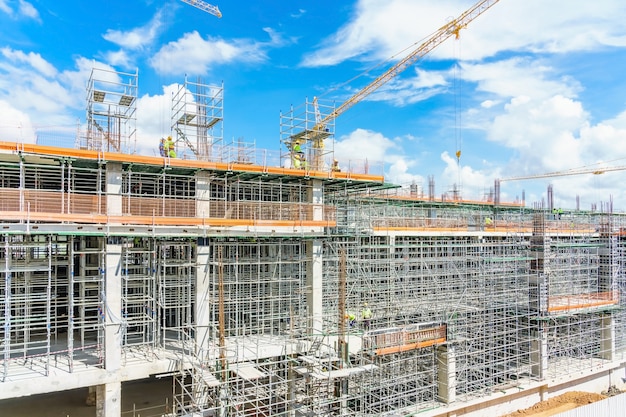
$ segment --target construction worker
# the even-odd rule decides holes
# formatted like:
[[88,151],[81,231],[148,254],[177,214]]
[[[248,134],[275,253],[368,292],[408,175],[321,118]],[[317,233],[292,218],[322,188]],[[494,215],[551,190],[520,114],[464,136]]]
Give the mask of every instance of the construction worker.
[[355,326],[356,322],[356,316],[355,314],[351,312],[347,312],[345,317],[348,321],[349,327],[352,328]]
[[302,154],[298,153],[296,153],[295,155],[294,153],[292,160],[293,164],[293,168],[298,169],[300,169],[302,165],[302,160],[301,162]]
[[291,149],[292,159],[292,167],[298,169],[300,169],[302,164],[301,163],[304,154],[303,153],[300,144],[300,142],[296,140],[292,145]]
[[493,224],[493,222],[491,218],[490,217],[486,217],[485,220],[485,227],[491,227]]
[[165,149],[168,157],[172,158],[176,158],[175,143],[172,139],[172,137],[168,136],[165,142]]
[[308,163],[305,156],[302,153],[300,158],[301,162],[301,169],[307,170],[308,168]]
[[333,160],[333,166],[332,164],[331,170],[334,172],[340,172],[341,170],[339,166],[337,158]]
[[366,303],[363,303],[363,308],[361,312],[361,314],[363,322],[363,327],[366,332],[370,329],[372,314],[372,312],[368,306],[368,302],[364,302]]
[[559,221],[560,220],[563,213],[563,210],[560,208],[559,207],[557,211],[558,217]]
[[292,149],[295,154],[299,154],[302,153],[301,146],[299,141],[295,141],[293,146]]
[[165,143],[166,142],[165,138],[162,137],[160,140],[159,146],[159,150],[160,156],[164,157],[166,156],[166,152]]

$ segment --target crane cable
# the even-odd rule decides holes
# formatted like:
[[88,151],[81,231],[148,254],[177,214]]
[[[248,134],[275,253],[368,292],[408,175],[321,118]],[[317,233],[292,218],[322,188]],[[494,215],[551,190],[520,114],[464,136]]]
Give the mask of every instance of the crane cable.
[[386,59],[375,64],[358,74],[344,82],[333,87],[317,96],[318,98],[322,98],[352,83],[356,80],[391,62],[397,61],[403,57],[406,56],[406,52],[414,49],[418,46],[422,44],[425,40],[430,38],[437,32],[432,32],[432,33],[424,37],[410,45]]
[[[455,107],[454,111],[455,115],[455,125],[454,129],[457,165],[458,173],[458,178],[459,188],[461,185],[461,167],[460,160],[462,152],[462,90],[461,92],[462,85],[461,68],[460,64],[461,58],[461,41],[460,37],[455,39],[453,46],[454,51],[453,54],[455,62],[453,72],[453,83]],[[458,50],[456,47],[458,41]]]

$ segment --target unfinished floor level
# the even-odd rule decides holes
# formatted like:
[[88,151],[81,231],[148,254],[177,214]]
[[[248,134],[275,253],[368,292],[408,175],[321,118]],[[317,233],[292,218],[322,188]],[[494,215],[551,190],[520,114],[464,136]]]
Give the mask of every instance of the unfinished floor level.
[[626,217],[612,213],[568,211],[561,217],[517,203],[438,201],[384,183],[383,177],[357,170],[340,172],[281,168],[253,161],[207,162],[0,142],[0,400],[91,386],[98,416],[119,416],[122,383],[158,375],[172,380],[172,416],[327,416],[466,415],[484,404],[491,406],[548,395],[567,386],[612,380],[619,385],[626,361],[624,249]]

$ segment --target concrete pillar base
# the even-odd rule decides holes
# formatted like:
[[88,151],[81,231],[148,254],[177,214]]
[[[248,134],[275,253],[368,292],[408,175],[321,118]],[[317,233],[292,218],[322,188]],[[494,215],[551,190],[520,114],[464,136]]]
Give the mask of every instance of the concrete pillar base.
[[113,382],[106,384],[96,386],[96,417],[121,417],[121,382]]

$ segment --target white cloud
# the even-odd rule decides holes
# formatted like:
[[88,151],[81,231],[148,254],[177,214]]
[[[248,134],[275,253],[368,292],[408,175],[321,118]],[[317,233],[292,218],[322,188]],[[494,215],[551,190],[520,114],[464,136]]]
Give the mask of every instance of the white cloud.
[[158,147],[160,138],[170,135],[170,112],[172,96],[179,90],[180,86],[176,83],[163,87],[163,93],[154,95],[145,95],[139,98],[137,104],[139,111],[139,115],[137,123],[137,153],[152,156],[158,156]]
[[261,43],[249,40],[235,40],[230,42],[217,38],[203,39],[196,30],[184,35],[181,39],[164,45],[154,56],[150,61],[151,65],[158,71],[162,73],[179,75],[187,73],[204,74],[215,64],[223,64],[235,62],[250,63],[263,61],[267,58],[265,50],[268,44]]
[[16,109],[6,101],[0,99],[0,133],[4,141],[13,141],[23,143],[34,143],[36,138],[36,133],[29,115],[26,113]]
[[40,19],[39,13],[35,7],[30,3],[26,1],[22,0],[19,0],[19,11],[20,15],[39,21]]
[[[626,13],[626,4],[619,0],[613,0],[593,3],[583,0],[554,1],[528,0],[523,2],[499,2],[469,24],[467,29],[461,31],[460,59],[475,60],[491,56],[505,50],[559,53],[593,49],[599,46],[626,46],[626,29],[620,20],[612,18]],[[398,54],[397,60],[409,53],[405,50],[412,40],[417,41],[415,47],[451,19],[457,17],[474,2],[465,1],[441,0],[436,2],[425,0],[359,0],[352,19],[332,35],[325,39],[317,50],[303,58],[302,65],[311,67],[333,65],[351,59],[378,61]],[[431,51],[431,55],[438,59],[458,58],[458,47],[442,45]]]
[[488,63],[472,64],[467,63],[462,65],[461,75],[464,80],[477,83],[477,91],[495,94],[500,97],[512,97],[529,96],[537,99],[550,97],[554,95],[559,94],[570,97],[575,97],[581,90],[580,84],[575,80],[569,77],[559,75],[557,69],[551,67],[541,59],[516,57],[510,59]]
[[153,43],[163,26],[162,19],[162,12],[158,12],[145,26],[140,27],[127,31],[114,30],[110,29],[103,35],[103,38],[125,49],[138,50],[143,48]]
[[306,12],[306,10],[304,9],[297,9],[299,10],[295,13],[292,13],[291,16],[293,18],[299,18],[303,16]]
[[30,19],[40,22],[41,21],[39,13],[37,9],[33,5],[33,4],[24,0],[19,0],[17,3],[17,10],[14,10],[8,0],[0,0],[0,11],[14,18],[24,17]]
[[392,140],[377,132],[358,128],[349,134],[336,139],[333,143],[328,144],[334,151],[335,158],[339,161],[340,167],[344,170],[356,167],[363,167],[367,162],[370,173],[379,175],[383,174],[382,169],[386,169],[384,174],[387,181],[403,185],[414,183],[423,184],[423,177],[409,172],[417,164],[417,158],[404,155],[401,150],[400,143],[412,141],[411,137],[396,138]]
[[381,87],[364,98],[364,101],[386,101],[394,105],[399,107],[423,101],[443,92],[447,89],[448,83],[443,73],[437,72],[428,72],[417,68],[415,77],[400,79],[393,79],[389,81]]
[[8,4],[8,0],[0,0],[0,11],[4,12],[6,14],[10,15],[14,12]]
[[340,137],[333,145],[335,154],[338,157],[345,160],[362,159],[368,158],[372,160],[386,160],[389,151],[394,149],[396,146],[393,141],[385,137],[380,133],[362,129],[357,129],[348,135]]
[[120,67],[128,69],[133,66],[133,60],[131,57],[131,55],[124,50],[119,50],[117,51],[110,51],[103,54],[104,60],[109,64],[114,67]]
[[26,53],[8,48],[3,48],[0,52],[5,59],[0,63],[0,100],[7,100],[16,111],[25,113],[38,115],[38,123],[48,123],[66,118],[67,114],[64,111],[66,107],[75,105],[74,96],[70,95],[59,79],[58,71],[38,54]]
[[436,188],[443,191],[445,193],[449,194],[454,190],[460,190],[465,199],[473,199],[484,200],[486,196],[493,188],[494,179],[499,177],[499,173],[498,169],[487,169],[477,170],[468,165],[461,164],[457,159],[452,157],[446,150],[439,156],[445,165],[441,177],[443,184],[438,184]]
[[10,114],[14,121],[7,125],[21,123],[21,136],[26,132],[28,126],[33,126],[30,118],[36,115],[37,128],[43,126],[55,126],[59,127],[76,126],[77,118],[73,112],[84,114],[85,102],[85,90],[91,70],[94,65],[103,67],[105,65],[79,57],[75,62],[75,68],[59,72],[54,66],[37,54],[4,48],[0,52],[1,59],[0,64],[0,98],[5,104],[4,114]]
[[57,72],[53,65],[42,58],[40,54],[31,52],[27,54],[22,51],[17,51],[7,47],[0,49],[0,53],[9,61],[16,65],[22,64],[26,64],[41,74],[46,77],[54,77]]

